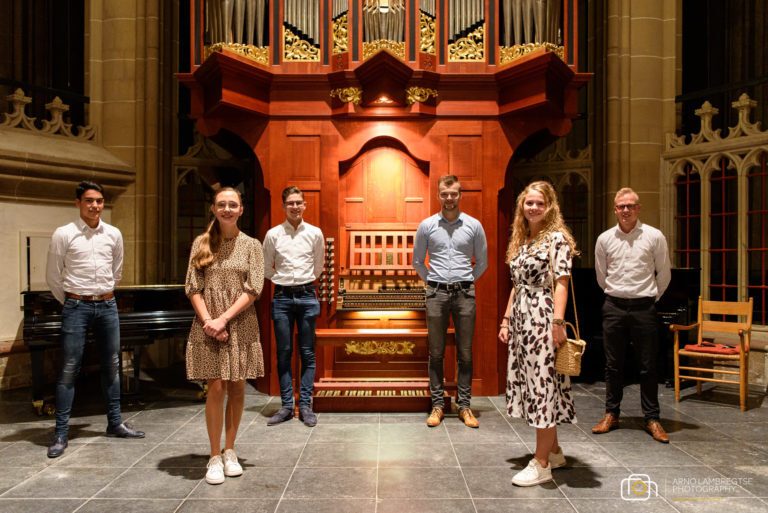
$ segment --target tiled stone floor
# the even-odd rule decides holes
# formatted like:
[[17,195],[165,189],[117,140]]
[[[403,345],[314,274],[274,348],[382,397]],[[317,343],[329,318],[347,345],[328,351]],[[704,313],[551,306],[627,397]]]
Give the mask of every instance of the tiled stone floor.
[[[196,400],[194,389],[147,385],[144,406],[124,407],[124,418],[148,433],[144,440],[116,440],[101,436],[106,426],[96,382],[80,383],[68,448],[60,459],[48,460],[45,449],[54,421],[34,415],[28,402],[29,390],[2,393],[0,414],[0,512],[54,513],[59,512],[317,512],[349,513],[592,512],[768,512],[768,402],[752,394],[753,409],[740,413],[735,396],[719,389],[675,403],[671,390],[661,387],[662,421],[672,438],[669,445],[658,444],[642,431],[638,387],[630,385],[625,392],[622,429],[597,437],[589,430],[603,412],[603,384],[574,385],[579,424],[560,427],[559,436],[570,465],[554,472],[555,482],[526,489],[512,486],[509,479],[529,461],[535,440],[534,429],[504,414],[502,397],[476,397],[472,404],[482,425],[477,431],[464,427],[454,413],[439,428],[426,428],[423,414],[320,414],[316,428],[307,428],[297,420],[267,428],[266,419],[279,408],[279,399],[249,390],[237,448],[245,473],[216,487],[203,482],[208,450],[202,403]],[[658,495],[642,501],[643,479],[642,474],[655,483]],[[632,501],[622,500],[622,482],[632,479],[638,493],[623,491]]]

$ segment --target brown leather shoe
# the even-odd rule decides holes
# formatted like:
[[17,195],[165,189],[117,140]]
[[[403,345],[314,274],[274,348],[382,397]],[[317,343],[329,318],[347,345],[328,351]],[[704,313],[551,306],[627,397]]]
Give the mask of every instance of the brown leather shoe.
[[479,423],[475,416],[470,408],[463,408],[459,410],[459,417],[467,427],[474,428],[479,428]]
[[615,429],[619,429],[619,420],[618,416],[610,412],[606,412],[604,416],[592,429],[592,433],[597,434],[603,434]]
[[645,429],[653,438],[655,440],[662,443],[669,443],[669,437],[658,420],[650,420],[645,424]]
[[444,417],[443,407],[433,407],[432,411],[427,420],[427,425],[430,427],[435,427],[439,425],[442,421]]

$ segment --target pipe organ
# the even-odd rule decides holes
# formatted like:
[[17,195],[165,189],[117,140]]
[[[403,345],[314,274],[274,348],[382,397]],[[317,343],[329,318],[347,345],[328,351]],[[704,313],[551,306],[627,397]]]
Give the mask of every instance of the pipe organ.
[[[425,0],[409,2],[405,0],[236,0],[189,0],[204,5],[206,55],[226,48],[266,65],[275,64],[282,62],[320,62],[328,66],[332,55],[345,55],[336,65],[340,68],[346,67],[350,60],[365,60],[382,50],[388,51],[404,62],[422,60],[420,53],[437,56],[441,65],[466,61],[505,65],[536,50],[552,51],[565,60],[565,46],[575,46],[574,33],[564,29],[573,25],[579,0]],[[270,27],[271,22],[281,20],[282,26]]]
[[[302,188],[307,205],[304,218],[325,234],[325,262],[317,288],[321,311],[317,319],[316,411],[425,411],[429,408],[427,326],[424,284],[411,265],[418,223],[441,209],[436,186],[441,175],[456,174],[462,183],[461,210],[481,221],[488,237],[489,268],[476,285],[477,313],[474,353],[473,394],[497,395],[505,385],[506,349],[497,342],[496,327],[510,292],[504,250],[513,213],[517,180],[512,156],[518,145],[534,134],[540,140],[566,135],[578,110],[578,90],[589,79],[553,48],[536,44],[561,34],[571,56],[579,0],[277,0],[188,0],[193,14],[189,72],[176,75],[190,90],[190,113],[198,131],[238,155],[250,150],[253,154],[247,193],[256,237],[262,239],[268,229],[286,219],[279,191],[292,184]],[[272,288],[268,282],[257,304],[267,376],[257,384],[265,393],[279,394],[270,306]],[[450,340],[445,355],[446,392],[455,391],[456,351]]]
[[205,28],[208,35],[208,40],[213,44],[217,43],[238,44],[260,47],[266,46],[267,42],[265,35],[265,21],[269,9],[268,0],[207,0],[205,4]]

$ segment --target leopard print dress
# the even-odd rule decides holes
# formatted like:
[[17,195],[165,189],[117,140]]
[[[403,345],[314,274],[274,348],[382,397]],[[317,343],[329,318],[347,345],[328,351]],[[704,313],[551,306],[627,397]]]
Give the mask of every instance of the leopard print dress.
[[[227,328],[230,338],[225,342],[220,342],[204,334],[202,322],[195,316],[188,340],[186,354],[187,379],[197,381],[217,379],[236,381],[264,376],[263,356],[259,335],[259,327],[255,309],[252,305],[230,320]],[[216,318],[228,309],[244,291],[259,298],[262,292],[264,276],[263,252],[259,241],[240,232],[235,238],[222,241],[213,263],[201,271],[194,268],[190,260],[186,280],[186,293],[189,298],[195,294],[201,294],[211,317]],[[192,245],[191,256],[196,253],[200,240],[198,236]]]
[[[571,249],[561,232],[553,232],[548,240],[536,245],[523,245],[518,254],[510,263],[512,279],[515,294],[511,312],[506,398],[508,414],[512,417],[522,418],[531,426],[537,428],[549,428],[564,423],[576,423],[576,418],[569,377],[555,372],[555,349],[552,337],[553,302],[552,293],[552,266],[557,278],[571,275]],[[550,254],[554,256],[554,267],[549,264]]]

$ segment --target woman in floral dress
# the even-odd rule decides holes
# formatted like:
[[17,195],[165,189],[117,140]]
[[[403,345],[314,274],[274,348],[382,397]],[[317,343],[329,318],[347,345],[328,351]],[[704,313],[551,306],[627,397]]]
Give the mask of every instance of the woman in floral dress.
[[[243,212],[241,196],[236,189],[223,188],[216,192],[211,209],[215,217],[205,232],[193,241],[186,281],[186,292],[196,313],[187,344],[186,363],[188,380],[207,381],[206,423],[211,449],[206,479],[209,484],[220,484],[228,477],[240,476],[243,471],[234,450],[234,444],[243,411],[246,380],[264,376],[264,367],[256,312],[252,305],[262,292],[264,276],[263,254],[260,242],[240,232],[237,223]],[[221,448],[222,427],[225,431],[225,445],[223,454]]]
[[528,466],[513,477],[512,483],[519,486],[530,486],[550,481],[552,469],[564,466],[566,462],[557,438],[557,424],[576,422],[569,377],[559,374],[555,370],[555,356],[557,348],[566,340],[564,317],[568,296],[568,281],[571,271],[571,256],[576,253],[576,245],[562,218],[554,189],[548,182],[538,181],[532,183],[518,196],[507,255],[512,277],[512,289],[504,317],[500,326],[499,339],[509,345],[507,384],[507,409],[510,416],[524,419],[528,424],[536,429],[536,451]]

